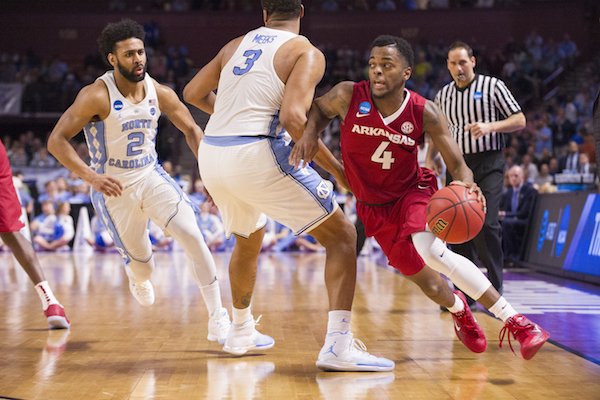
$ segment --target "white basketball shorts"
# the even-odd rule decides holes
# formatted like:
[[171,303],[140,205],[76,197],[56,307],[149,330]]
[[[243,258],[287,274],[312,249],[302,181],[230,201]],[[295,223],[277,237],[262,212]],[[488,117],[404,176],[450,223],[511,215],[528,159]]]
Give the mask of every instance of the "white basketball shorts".
[[245,237],[263,227],[266,223],[265,215],[289,227],[296,234],[312,230],[327,219],[338,207],[334,198],[333,185],[329,181],[324,179],[312,168],[295,169],[288,161],[291,148],[282,138],[238,137],[231,138],[206,136],[200,144],[198,157],[200,174],[206,188],[221,212],[227,237],[233,233]]

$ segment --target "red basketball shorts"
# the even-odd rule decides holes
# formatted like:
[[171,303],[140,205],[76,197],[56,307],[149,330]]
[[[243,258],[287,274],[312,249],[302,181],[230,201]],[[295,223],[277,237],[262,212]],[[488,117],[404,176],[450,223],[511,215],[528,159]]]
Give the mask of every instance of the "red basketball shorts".
[[19,231],[24,225],[20,220],[21,212],[21,208],[12,179],[12,172],[9,163],[8,157],[3,143],[0,141],[0,233]]
[[389,264],[406,276],[414,275],[423,269],[425,264],[412,242],[411,234],[426,231],[426,209],[430,198],[437,190],[437,181],[435,175],[428,170],[423,170],[423,176],[417,185],[407,190],[403,196],[393,203],[383,206],[371,206],[357,202],[357,213],[364,225],[366,235],[375,238],[388,258]]

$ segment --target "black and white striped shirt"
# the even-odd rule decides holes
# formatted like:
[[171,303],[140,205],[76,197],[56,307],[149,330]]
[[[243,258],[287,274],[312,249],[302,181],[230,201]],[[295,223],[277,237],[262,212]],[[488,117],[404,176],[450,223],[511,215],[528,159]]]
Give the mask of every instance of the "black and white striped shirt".
[[454,81],[443,87],[436,95],[435,101],[448,121],[450,133],[458,144],[463,154],[471,154],[489,151],[500,150],[505,147],[505,141],[504,134],[499,132],[493,132],[476,140],[472,138],[470,132],[465,129],[468,124],[478,122],[493,122],[507,118],[512,115],[521,112],[521,108],[503,81],[494,77],[477,74],[470,85],[463,89],[458,88]]

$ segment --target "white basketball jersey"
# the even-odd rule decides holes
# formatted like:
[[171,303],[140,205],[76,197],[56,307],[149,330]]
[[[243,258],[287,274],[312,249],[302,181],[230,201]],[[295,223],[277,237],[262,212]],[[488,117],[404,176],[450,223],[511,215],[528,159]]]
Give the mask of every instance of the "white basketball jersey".
[[91,159],[91,166],[97,173],[110,175],[118,179],[126,187],[142,179],[153,170],[157,162],[157,155],[155,147],[155,141],[158,125],[158,120],[161,114],[156,91],[152,78],[147,74],[144,79],[145,97],[140,103],[133,104],[120,93],[115,82],[113,71],[109,71],[97,79],[102,80],[108,88],[110,104],[110,112],[107,118],[101,121],[92,121],[83,128]]
[[263,27],[261,27],[246,34],[236,51],[221,71],[213,114],[210,118],[205,130],[206,136],[256,136],[263,135],[276,136],[281,133],[282,129],[279,123],[279,111],[283,97],[285,85],[279,78],[275,70],[273,60],[275,54],[280,47],[289,40],[299,36],[291,32]]

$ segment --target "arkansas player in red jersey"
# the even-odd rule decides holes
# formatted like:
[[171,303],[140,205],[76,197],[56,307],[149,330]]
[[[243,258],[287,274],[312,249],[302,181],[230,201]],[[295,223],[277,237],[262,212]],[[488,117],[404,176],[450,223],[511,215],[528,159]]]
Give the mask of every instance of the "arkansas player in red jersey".
[[25,226],[20,220],[21,208],[12,179],[12,174],[7,153],[1,139],[0,141],[0,239],[10,248],[14,255],[34,284],[41,301],[50,329],[61,329],[70,327],[70,322],[66,316],[63,307],[57,300],[45,279],[38,260],[31,243],[19,231]]
[[388,258],[390,264],[419,286],[426,295],[452,312],[457,336],[473,352],[483,352],[487,346],[485,335],[472,315],[463,294],[457,291],[453,293],[439,273],[445,274],[463,291],[479,302],[505,323],[502,338],[507,330],[521,343],[521,355],[529,360],[549,338],[549,334],[520,314],[500,295],[481,271],[469,260],[449,250],[442,241],[431,233],[426,225],[426,205],[437,188],[437,183],[432,171],[419,167],[417,160],[418,145],[426,132],[441,153],[452,176],[460,179],[450,184],[464,185],[478,194],[480,200],[485,201],[455,142],[450,135],[445,118],[434,103],[405,88],[405,83],[411,75],[414,56],[410,44],[398,37],[384,35],[377,38],[372,44],[369,62],[369,80],[360,82],[341,82],[313,103],[303,137],[296,143],[289,160],[295,165],[315,159],[317,163],[324,161],[322,152],[318,152],[318,136],[333,118],[342,118],[340,147],[344,165],[326,169],[338,170],[343,168],[350,188],[357,198],[357,214],[364,224],[366,236],[374,236]]

